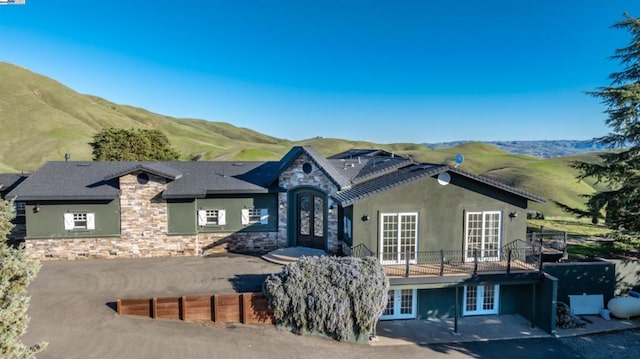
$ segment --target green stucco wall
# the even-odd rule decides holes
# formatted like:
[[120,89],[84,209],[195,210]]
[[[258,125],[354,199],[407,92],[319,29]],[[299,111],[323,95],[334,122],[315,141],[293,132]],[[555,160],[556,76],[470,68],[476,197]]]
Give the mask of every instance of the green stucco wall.
[[601,262],[575,263],[555,263],[544,264],[543,271],[558,279],[558,291],[557,300],[570,305],[569,295],[581,295],[584,293],[588,295],[597,294],[602,294],[605,306],[611,298],[613,298],[616,286],[616,277],[614,264],[603,261]]
[[[79,238],[109,236],[120,236],[120,223],[119,200],[115,199],[108,202],[94,202],[90,203],[82,202],[67,202],[63,203],[55,202],[38,202],[39,210],[37,213],[32,210],[36,203],[28,203],[26,212],[27,234],[26,239],[57,238]],[[74,212],[90,212],[95,214],[95,230],[64,230],[64,213],[72,213]]]
[[172,200],[167,202],[168,222],[168,230],[169,234],[174,234],[178,235],[187,234],[195,234],[197,230],[197,226],[196,203],[195,198],[191,200]]
[[[475,182],[452,173],[452,182],[445,186],[440,185],[435,178],[427,177],[378,194],[353,204],[353,215],[354,246],[362,243],[375,252],[379,251],[379,224],[380,213],[419,212],[419,236],[418,251],[457,250],[464,250],[464,227],[465,211],[502,211],[502,246],[517,239],[526,239],[526,211],[527,201],[520,197]],[[511,212],[519,214],[514,218],[508,217]],[[369,220],[363,221],[363,216],[369,216]]]
[[499,307],[500,305],[499,314],[518,314],[529,320],[532,320],[533,310],[533,286],[538,284],[525,284],[521,285],[500,285],[500,300]]
[[550,275],[545,273],[540,283],[536,287],[536,302],[535,325],[550,334],[555,335],[556,329],[556,309],[559,284],[558,279]]
[[[451,318],[455,318],[455,288],[449,288],[427,289],[419,289],[417,295],[418,319],[439,318],[437,319]],[[463,289],[459,287],[459,311],[461,311],[461,301]]]
[[[193,234],[197,231],[205,233],[224,232],[246,232],[277,231],[278,225],[278,211],[277,194],[254,194],[252,195],[220,196],[213,196],[189,202],[183,201],[182,202],[172,201],[168,203],[169,229],[170,234]],[[203,209],[224,209],[226,212],[226,225],[222,226],[197,226],[197,211]],[[241,211],[245,208],[267,208],[269,212],[269,217],[268,224],[261,224],[243,225],[241,219]]]

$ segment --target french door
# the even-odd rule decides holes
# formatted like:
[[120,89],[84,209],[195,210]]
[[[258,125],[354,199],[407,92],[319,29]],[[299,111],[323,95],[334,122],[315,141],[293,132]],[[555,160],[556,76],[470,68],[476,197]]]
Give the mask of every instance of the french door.
[[466,286],[464,290],[463,316],[474,315],[479,315],[498,314],[499,285],[480,285],[478,286]]
[[408,319],[412,319],[416,318],[417,312],[417,289],[400,289],[398,290],[389,290],[387,304],[379,320]]
[[416,259],[418,238],[418,213],[413,212],[411,213],[382,213],[380,216],[380,257],[382,264],[398,264],[405,263],[408,257],[409,263],[416,263]]
[[309,190],[305,190],[297,193],[295,197],[296,203],[296,228],[297,232],[296,237],[296,245],[306,247],[325,249],[325,231],[326,223],[325,210],[326,196],[319,191]]
[[479,260],[484,261],[500,260],[501,230],[501,211],[483,211],[481,212],[466,212],[465,221],[466,225],[465,242],[465,253],[466,261],[473,261],[477,254]]

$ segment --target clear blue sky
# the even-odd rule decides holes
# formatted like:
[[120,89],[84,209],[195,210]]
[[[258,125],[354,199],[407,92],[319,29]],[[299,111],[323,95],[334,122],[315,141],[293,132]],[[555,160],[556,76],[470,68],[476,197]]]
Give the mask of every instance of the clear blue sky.
[[640,0],[515,0],[317,1],[231,1],[147,0],[131,1],[27,0],[26,5],[0,6],[0,60],[17,64],[55,79],[77,91],[173,116],[222,121],[282,138],[297,140],[317,136],[367,140],[380,143],[479,140],[586,139],[607,134],[603,105],[582,93],[608,84],[607,75],[621,67],[607,57],[630,40],[627,33],[609,27],[626,12],[640,17]]

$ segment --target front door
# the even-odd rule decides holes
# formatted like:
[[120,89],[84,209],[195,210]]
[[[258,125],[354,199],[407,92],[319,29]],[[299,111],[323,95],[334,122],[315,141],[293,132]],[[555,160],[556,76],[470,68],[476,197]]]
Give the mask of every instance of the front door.
[[310,190],[305,190],[297,193],[295,197],[296,203],[296,237],[298,246],[308,247],[321,249],[325,249],[325,227],[326,229],[325,209],[326,197],[321,192]]

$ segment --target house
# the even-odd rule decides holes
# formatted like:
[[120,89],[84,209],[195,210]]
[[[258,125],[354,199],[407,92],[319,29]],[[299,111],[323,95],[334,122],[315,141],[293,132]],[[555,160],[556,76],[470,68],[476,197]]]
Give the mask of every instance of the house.
[[24,204],[26,220],[25,246],[33,257],[44,259],[106,258],[199,255],[222,251],[263,252],[283,247],[300,246],[322,249],[332,253],[358,256],[375,255],[383,262],[391,283],[390,300],[382,319],[449,317],[472,315],[518,313],[534,321],[537,312],[545,311],[553,292],[553,284],[545,280],[538,264],[539,253],[525,242],[528,201],[543,202],[537,196],[448,165],[417,163],[410,158],[379,150],[350,150],[326,158],[310,147],[294,147],[279,161],[257,162],[48,162],[8,194],[8,198]]

